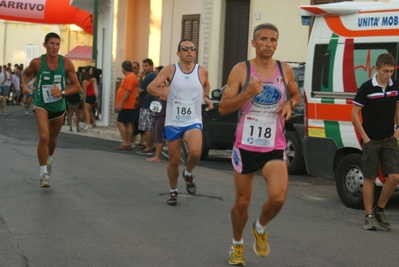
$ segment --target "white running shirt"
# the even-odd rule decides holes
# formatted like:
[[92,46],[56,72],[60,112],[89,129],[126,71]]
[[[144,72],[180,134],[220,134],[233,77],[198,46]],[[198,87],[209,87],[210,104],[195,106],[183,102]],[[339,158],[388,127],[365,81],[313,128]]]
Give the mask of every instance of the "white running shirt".
[[170,90],[167,101],[166,110],[165,126],[174,126],[183,127],[195,124],[202,124],[201,108],[203,97],[204,87],[200,80],[199,69],[199,65],[195,63],[193,70],[189,73],[184,73],[181,69],[179,63],[175,63],[175,71],[169,86]]

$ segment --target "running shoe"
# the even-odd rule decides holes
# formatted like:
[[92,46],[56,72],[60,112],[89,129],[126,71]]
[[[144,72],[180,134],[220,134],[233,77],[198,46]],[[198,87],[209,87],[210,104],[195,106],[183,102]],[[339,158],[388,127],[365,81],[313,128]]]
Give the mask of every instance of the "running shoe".
[[196,186],[194,182],[193,181],[194,177],[193,175],[189,176],[187,176],[183,173],[186,172],[183,170],[182,176],[186,183],[186,189],[189,194],[195,194],[196,192]]
[[178,203],[177,202],[178,192],[176,191],[172,192],[170,192],[168,200],[167,199],[167,204],[174,206]]
[[86,130],[93,128],[92,127],[92,125],[88,124],[89,125],[85,125],[83,129]]
[[246,264],[243,254],[244,246],[241,244],[233,244],[229,251],[230,257],[229,262],[227,262],[231,265],[238,266],[245,266]]
[[146,147],[146,145],[141,143],[139,143],[138,146],[142,148],[145,147]]
[[47,164],[47,173],[50,177],[51,173],[52,161],[48,161]]
[[149,150],[145,150],[145,148],[141,149],[135,152],[138,154],[143,155],[153,155],[155,152],[155,147],[153,147],[153,148]]
[[365,222],[363,228],[366,230],[375,231],[377,230],[376,225],[374,219],[374,215],[370,217],[367,216],[365,219]]
[[386,231],[390,231],[392,229],[390,224],[387,220],[384,211],[377,211],[375,206],[373,211],[374,215],[375,218],[382,229]]
[[50,187],[49,180],[49,175],[46,173],[45,173],[41,175],[40,180],[39,186],[42,187]]
[[270,248],[268,242],[268,234],[266,230],[266,228],[263,234],[258,233],[255,226],[256,220],[252,225],[251,229],[255,239],[254,242],[253,248],[255,253],[260,257],[266,257],[268,256],[270,252]]

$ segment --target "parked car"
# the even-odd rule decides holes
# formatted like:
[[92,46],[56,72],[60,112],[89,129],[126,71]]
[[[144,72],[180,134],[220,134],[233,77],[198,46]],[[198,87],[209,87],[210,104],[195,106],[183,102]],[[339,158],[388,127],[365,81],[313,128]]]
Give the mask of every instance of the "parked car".
[[[210,149],[214,149],[223,150],[232,149],[234,141],[236,127],[238,120],[238,111],[227,115],[221,116],[218,110],[220,101],[226,86],[219,89],[212,90],[211,99],[215,108],[209,111],[204,103],[202,110],[203,129],[202,132],[203,143],[201,156],[201,160],[205,160],[208,156]],[[303,118],[304,106],[303,99],[293,111],[291,119],[287,121],[285,125],[287,146],[286,150],[288,171],[290,174],[301,173],[306,170],[303,154],[302,143],[302,139],[304,135],[304,123]],[[300,93],[303,97],[304,69],[304,64],[300,63],[292,63],[288,62],[293,68]]]

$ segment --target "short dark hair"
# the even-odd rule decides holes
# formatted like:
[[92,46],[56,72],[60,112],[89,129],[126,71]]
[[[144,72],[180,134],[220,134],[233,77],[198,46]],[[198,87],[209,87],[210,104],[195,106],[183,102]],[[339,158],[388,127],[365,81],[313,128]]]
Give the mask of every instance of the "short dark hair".
[[157,69],[159,73],[164,67],[165,66],[159,66],[154,68]]
[[56,33],[52,32],[48,33],[45,37],[45,40],[44,40],[46,44],[49,40],[49,39],[54,38],[61,40],[60,36]]
[[122,64],[122,68],[126,71],[131,72],[133,71],[133,67],[131,62],[129,61],[124,61]]
[[277,28],[274,24],[268,23],[264,23],[262,24],[261,24],[255,27],[253,31],[253,40],[257,39],[256,38],[256,36],[259,30],[264,29],[274,30],[279,36],[279,33]]
[[179,52],[181,48],[182,47],[180,47],[182,42],[186,42],[187,41],[192,42],[192,40],[188,39],[182,39],[178,44],[177,51]]
[[146,63],[150,66],[153,66],[154,65],[152,60],[148,58],[147,58],[143,60],[143,64]]
[[132,64],[136,64],[139,69],[140,67],[140,66],[139,62],[135,61],[133,62],[132,63]]
[[88,73],[86,72],[82,72],[80,75],[80,77],[83,83],[84,80],[90,80],[90,77]]
[[395,66],[395,60],[393,56],[391,54],[387,53],[383,53],[378,56],[376,62],[376,66],[377,68],[381,68],[384,65],[391,66]]

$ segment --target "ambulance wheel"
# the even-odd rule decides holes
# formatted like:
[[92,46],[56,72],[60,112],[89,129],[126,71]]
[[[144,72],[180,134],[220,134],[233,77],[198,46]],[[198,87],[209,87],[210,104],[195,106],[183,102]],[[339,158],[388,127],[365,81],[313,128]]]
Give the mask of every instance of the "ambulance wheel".
[[301,155],[302,154],[301,143],[299,136],[295,132],[289,131],[287,131],[285,135],[286,139],[286,161],[289,175],[290,174],[295,174],[304,173],[306,169],[305,163],[304,160]]
[[345,206],[356,209],[362,209],[364,208],[362,191],[364,182],[364,178],[361,167],[362,167],[362,156],[359,154],[350,154],[343,158],[339,165],[337,169],[336,176],[336,186],[338,194],[341,200]]

